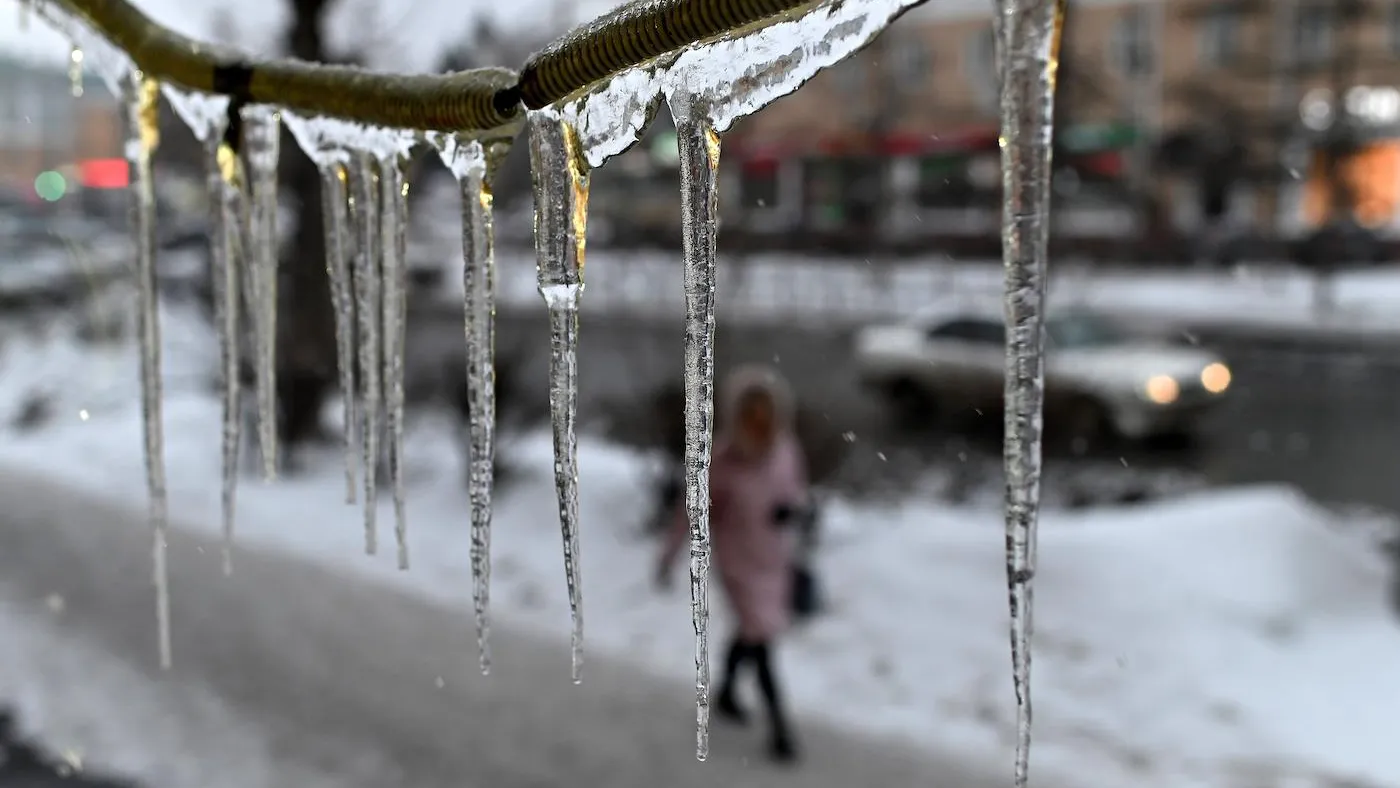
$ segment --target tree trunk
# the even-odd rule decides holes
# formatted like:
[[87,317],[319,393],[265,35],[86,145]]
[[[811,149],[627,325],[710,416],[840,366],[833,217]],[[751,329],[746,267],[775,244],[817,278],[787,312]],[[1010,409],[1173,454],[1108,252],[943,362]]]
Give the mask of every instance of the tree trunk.
[[[279,438],[285,449],[292,449],[318,434],[323,403],[336,383],[336,351],[334,321],[325,262],[325,250],[318,171],[284,127],[282,139],[281,176],[285,188],[294,201],[295,223],[291,243],[282,249],[279,285],[277,360],[278,373]],[[290,0],[293,21],[286,40],[290,56],[315,63],[327,61],[321,27],[323,16],[334,0]]]

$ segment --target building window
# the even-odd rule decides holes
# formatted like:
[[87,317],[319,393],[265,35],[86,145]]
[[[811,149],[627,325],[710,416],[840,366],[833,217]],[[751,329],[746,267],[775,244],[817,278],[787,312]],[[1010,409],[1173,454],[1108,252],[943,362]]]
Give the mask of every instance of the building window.
[[780,179],[780,162],[776,160],[758,160],[745,163],[741,175],[740,190],[743,207],[751,209],[757,208],[768,209],[777,207],[781,196]]
[[1239,55],[1240,19],[1238,15],[1230,11],[1216,10],[1207,12],[1201,20],[1198,42],[1201,60],[1208,66],[1218,67],[1231,65]]
[[931,59],[924,41],[917,36],[907,35],[895,39],[889,54],[889,68],[890,74],[899,86],[909,91],[915,91],[923,86],[931,69]]
[[966,45],[964,63],[964,72],[973,95],[979,106],[985,110],[994,110],[999,104],[999,77],[997,71],[995,36],[993,28],[989,25],[974,33]]
[[1153,54],[1149,23],[1148,12],[1140,6],[1132,6],[1116,21],[1110,41],[1110,57],[1115,68],[1127,77],[1140,77],[1149,73],[1153,66]]
[[1393,53],[1400,53],[1400,0],[1396,0],[1389,7],[1386,15],[1387,21],[1388,45]]
[[1313,5],[1299,9],[1295,31],[1294,50],[1296,61],[1301,64],[1316,64],[1326,62],[1333,54],[1336,19],[1330,7]]

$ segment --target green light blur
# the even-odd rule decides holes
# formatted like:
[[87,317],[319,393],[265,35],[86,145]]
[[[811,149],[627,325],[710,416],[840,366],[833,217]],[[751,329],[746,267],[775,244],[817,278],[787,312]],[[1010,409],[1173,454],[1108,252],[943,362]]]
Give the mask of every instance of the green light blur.
[[62,174],[51,170],[41,173],[36,177],[34,186],[36,194],[45,201],[54,202],[62,198],[67,190],[67,184]]

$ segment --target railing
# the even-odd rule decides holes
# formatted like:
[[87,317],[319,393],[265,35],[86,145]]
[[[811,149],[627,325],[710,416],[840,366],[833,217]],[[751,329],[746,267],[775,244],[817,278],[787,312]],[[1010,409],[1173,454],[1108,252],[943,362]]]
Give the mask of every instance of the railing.
[[[710,560],[708,470],[713,420],[718,155],[721,133],[864,45],[918,0],[638,0],[555,41],[519,70],[487,69],[444,75],[393,75],[285,60],[256,60],[179,36],[148,19],[125,0],[47,0],[38,10],[70,35],[126,105],[136,242],[145,446],[154,538],[161,665],[170,665],[168,592],[164,578],[166,514],[151,154],[158,141],[158,98],[162,91],[205,146],[211,201],[221,363],[224,374],[224,517],[226,565],[232,535],[240,424],[240,345],[245,331],[252,335],[262,463],[269,478],[276,473],[274,360],[277,338],[276,170],[282,121],[320,170],[337,349],[345,406],[347,500],[356,498],[356,460],[361,468],[367,552],[376,550],[376,461],[380,438],[388,440],[400,564],[407,567],[402,473],[403,347],[406,338],[404,155],[417,144],[436,147],[461,184],[471,413],[471,531],[474,597],[482,668],[488,668],[489,553],[494,432],[494,321],[497,278],[493,252],[490,185],[499,157],[524,128],[534,169],[537,291],[547,304],[552,328],[551,397],[559,509],[573,628],[574,678],[578,679],[583,631],[577,502],[576,382],[589,172],[634,144],[663,100],[676,122],[681,173],[686,375],[686,457],[693,625],[696,633],[697,757],[708,753],[708,569]],[[1013,675],[1019,718],[1015,784],[1026,785],[1030,737],[1029,634],[1039,492],[1043,325],[1050,143],[1063,0],[1000,0],[995,14],[1002,113],[1004,307],[1008,326],[1006,403],[1007,571],[1011,608]],[[923,295],[895,280],[878,292],[897,309],[912,308]],[[829,272],[783,280],[796,293]],[[242,326],[244,292],[250,305],[250,331]]]

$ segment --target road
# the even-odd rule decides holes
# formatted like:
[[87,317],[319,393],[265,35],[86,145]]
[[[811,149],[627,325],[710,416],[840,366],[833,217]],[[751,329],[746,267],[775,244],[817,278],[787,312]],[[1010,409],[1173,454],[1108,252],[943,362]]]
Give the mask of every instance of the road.
[[[1199,342],[1222,353],[1236,370],[1232,400],[1207,424],[1205,441],[1193,451],[1163,451],[1158,447],[1118,448],[1098,466],[1055,453],[1047,458],[1047,474],[1101,475],[1123,466],[1164,477],[1188,476],[1195,480],[1190,486],[1270,482],[1288,483],[1323,501],[1376,506],[1400,512],[1400,490],[1391,471],[1400,463],[1400,400],[1393,395],[1400,382],[1400,345],[1380,347],[1348,343],[1263,343],[1237,336],[1200,334]],[[874,400],[858,386],[850,355],[850,332],[841,326],[737,325],[721,323],[717,333],[717,364],[720,370],[744,361],[774,363],[792,381],[801,400],[826,418],[832,430],[852,438],[852,452],[872,460],[862,473],[884,479],[903,474],[911,484],[920,481],[907,465],[974,464],[973,473],[994,487],[999,485],[996,469],[999,448],[992,430],[980,431],[982,440],[963,440],[967,436],[909,435],[891,427]],[[649,392],[680,380],[683,331],[679,320],[633,319],[585,313],[582,320],[580,357],[581,415],[585,421],[608,414],[625,422],[635,418],[637,402]],[[498,345],[503,356],[524,359],[526,402],[547,403],[548,328],[541,311],[501,313]],[[910,462],[883,461],[899,455]]]
[[[689,687],[651,680],[630,665],[594,657],[581,687],[569,683],[566,644],[531,637],[498,622],[494,634],[496,668],[488,678],[477,674],[470,616],[282,555],[244,547],[231,578],[221,576],[216,544],[177,528],[171,539],[175,667],[165,675],[155,665],[149,537],[143,516],[13,468],[0,470],[0,602],[39,611],[47,600],[64,600],[53,625],[127,665],[136,683],[153,682],[168,692],[212,692],[259,732],[274,759],[268,777],[234,781],[240,788],[326,785],[373,788],[388,786],[524,788],[607,785],[611,788],[801,785],[805,788],[939,786],[974,788],[1007,785],[1010,763],[967,763],[963,754],[934,755],[856,738],[806,720],[801,727],[808,761],[794,772],[773,767],[762,758],[758,733],[716,729],[710,762],[695,763]],[[227,742],[216,732],[201,743],[183,745],[213,770],[228,769]],[[227,784],[228,774],[208,774],[204,785]]]

